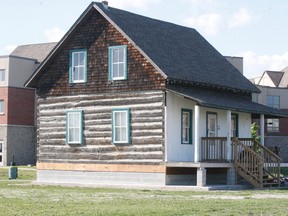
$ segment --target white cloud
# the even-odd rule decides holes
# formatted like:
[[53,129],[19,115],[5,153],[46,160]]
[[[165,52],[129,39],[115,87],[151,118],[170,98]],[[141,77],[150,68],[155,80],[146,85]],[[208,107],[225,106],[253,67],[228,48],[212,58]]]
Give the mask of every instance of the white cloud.
[[287,66],[288,66],[288,52],[286,52],[281,55],[274,55],[270,56],[266,55],[257,55],[255,52],[251,51],[246,51],[246,52],[239,54],[239,56],[243,56],[244,60],[244,74],[247,78],[251,78],[259,76],[261,76],[264,71],[266,70],[270,70],[279,71],[283,69]]
[[44,34],[45,34],[45,38],[46,38],[48,42],[57,42],[64,36],[65,32],[61,29],[58,27],[54,27],[54,28],[46,30]]
[[110,0],[109,2],[109,6],[117,8],[125,9],[130,8],[138,8],[146,10],[153,5],[156,5],[160,3],[162,1],[160,0]]
[[250,24],[253,19],[246,8],[240,8],[236,13],[232,15],[232,17],[229,22],[229,27],[232,28],[238,27]]
[[215,35],[218,33],[222,23],[221,21],[222,19],[221,15],[214,13],[212,14],[205,14],[198,17],[190,17],[185,19],[184,22],[185,24],[190,26],[193,28],[199,29],[200,31],[202,30],[205,34],[210,35]]

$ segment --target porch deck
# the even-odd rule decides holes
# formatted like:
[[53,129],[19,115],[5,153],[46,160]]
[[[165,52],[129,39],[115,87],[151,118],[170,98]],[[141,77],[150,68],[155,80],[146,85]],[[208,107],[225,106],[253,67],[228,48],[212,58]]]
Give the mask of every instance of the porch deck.
[[220,170],[225,168],[227,171],[227,184],[229,183],[236,184],[236,173],[241,176],[247,181],[256,187],[265,187],[280,186],[280,166],[281,158],[280,158],[264,146],[250,138],[241,138],[233,139],[228,144],[232,146],[227,146],[228,140],[226,137],[202,137],[201,141],[200,156],[199,161],[193,162],[166,162],[166,168],[192,168],[197,169],[197,185],[202,186],[206,186],[206,169],[210,170],[215,168]]

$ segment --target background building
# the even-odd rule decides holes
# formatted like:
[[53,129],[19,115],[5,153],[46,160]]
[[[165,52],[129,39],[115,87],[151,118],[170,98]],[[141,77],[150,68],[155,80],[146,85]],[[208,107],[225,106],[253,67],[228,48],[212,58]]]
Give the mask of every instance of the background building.
[[[253,98],[254,102],[255,102],[286,111],[288,111],[288,67],[287,67],[280,71],[264,71],[263,75],[250,80],[261,90],[261,94],[255,94]],[[277,153],[283,158],[284,162],[288,162],[288,118],[266,118],[265,137],[266,135],[265,144],[272,150]]]
[[19,46],[9,55],[5,56],[0,56],[0,165],[8,165],[13,161],[17,164],[34,164],[36,159],[35,148],[36,143],[35,124],[35,93],[34,89],[23,87],[26,81],[32,74],[41,62],[56,44],[52,43],[49,43],[47,44],[38,44]]

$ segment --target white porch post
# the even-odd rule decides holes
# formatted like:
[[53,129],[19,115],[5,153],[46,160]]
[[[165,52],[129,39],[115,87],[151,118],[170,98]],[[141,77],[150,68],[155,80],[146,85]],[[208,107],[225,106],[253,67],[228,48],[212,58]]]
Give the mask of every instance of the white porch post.
[[264,114],[261,114],[260,117],[260,132],[261,144],[264,145],[264,133],[265,123]]
[[231,138],[231,110],[227,110],[227,160],[230,161],[231,161],[232,157],[232,153]]
[[197,105],[196,104],[194,111],[194,117],[195,121],[194,132],[195,130],[194,141],[195,146],[194,153],[194,162],[199,162],[201,159],[201,147],[200,130],[200,107]]

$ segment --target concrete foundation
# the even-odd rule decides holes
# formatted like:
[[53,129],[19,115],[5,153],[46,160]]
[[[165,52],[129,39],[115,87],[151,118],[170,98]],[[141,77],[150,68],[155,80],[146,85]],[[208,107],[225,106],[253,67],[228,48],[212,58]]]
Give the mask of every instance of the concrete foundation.
[[204,168],[198,168],[197,171],[197,185],[198,187],[202,187],[206,186],[206,169]]
[[46,183],[51,183],[84,184],[90,185],[93,184],[116,185],[130,185],[165,186],[165,173],[150,173],[128,172],[102,172],[80,171],[73,171],[51,170],[37,170],[37,182]]

